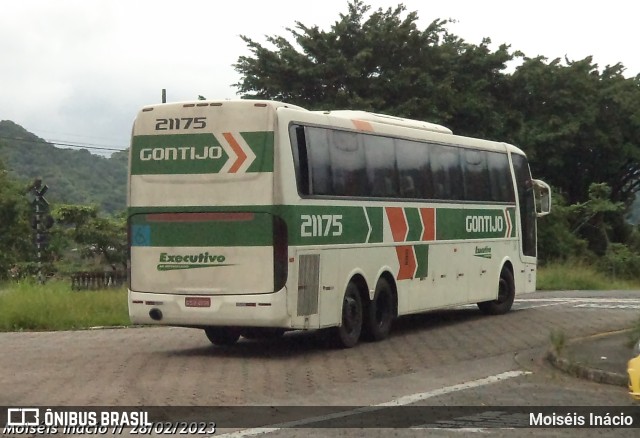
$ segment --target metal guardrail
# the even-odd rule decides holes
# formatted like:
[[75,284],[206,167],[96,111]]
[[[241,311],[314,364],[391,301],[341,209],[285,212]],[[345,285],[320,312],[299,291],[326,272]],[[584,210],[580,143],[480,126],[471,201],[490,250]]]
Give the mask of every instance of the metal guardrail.
[[127,283],[127,273],[124,271],[104,271],[102,272],[76,272],[71,275],[72,286],[72,290],[92,290],[114,288],[125,286]]

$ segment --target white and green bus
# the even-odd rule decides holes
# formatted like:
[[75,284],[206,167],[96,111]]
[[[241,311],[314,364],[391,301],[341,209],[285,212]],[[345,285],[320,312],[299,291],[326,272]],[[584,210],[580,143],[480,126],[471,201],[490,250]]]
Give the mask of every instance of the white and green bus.
[[338,345],[352,347],[363,337],[374,341],[387,337],[393,320],[399,316],[476,302],[484,313],[503,314],[511,308],[515,295],[536,290],[536,218],[550,212],[549,186],[532,178],[524,152],[508,144],[453,135],[449,129],[435,124],[358,111],[312,111],[279,102],[242,100],[161,104],[142,108],[134,123],[130,153],[129,205],[130,279],[128,301],[131,322],[201,328],[213,344],[230,345],[240,338],[278,336],[287,330],[326,329]]

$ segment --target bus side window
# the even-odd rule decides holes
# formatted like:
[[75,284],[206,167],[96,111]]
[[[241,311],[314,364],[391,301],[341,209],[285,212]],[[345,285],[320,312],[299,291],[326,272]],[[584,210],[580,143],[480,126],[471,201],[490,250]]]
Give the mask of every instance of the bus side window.
[[459,156],[459,150],[453,147],[431,144],[430,161],[434,187],[434,198],[444,200],[460,200],[464,199],[464,191],[462,173]]
[[490,186],[490,181],[485,151],[470,149],[462,149],[462,166],[464,182],[465,199],[473,201],[488,201],[491,199]]
[[433,197],[433,185],[429,163],[429,145],[424,143],[406,140],[396,139],[396,158],[399,177],[400,195],[403,198],[412,199],[427,199]]
[[289,131],[295,168],[298,191],[300,195],[309,195],[310,193],[309,187],[310,183],[309,166],[307,154],[307,149],[305,137],[305,130],[303,126],[297,125],[291,125]]
[[332,174],[333,189],[331,194],[338,196],[367,196],[368,194],[365,164],[364,149],[360,143],[361,141],[360,137],[357,133],[351,132],[334,130],[332,133],[332,140],[329,154],[330,156],[330,166]]
[[330,153],[329,130],[321,128],[309,127],[305,127],[305,135],[309,160],[310,182],[311,180],[310,194],[317,195],[329,195],[333,194],[332,179],[332,171],[330,159],[331,151]]
[[515,202],[515,197],[508,157],[505,153],[491,152],[487,152],[487,161],[489,172],[491,192],[491,201],[502,202]]
[[392,139],[385,137],[370,135],[360,135],[363,141],[365,152],[367,179],[367,195],[375,197],[397,197],[398,194],[394,144]]
[[522,251],[525,256],[536,257],[536,213],[532,179],[527,159],[523,156],[518,154],[511,154],[518,195],[522,236]]

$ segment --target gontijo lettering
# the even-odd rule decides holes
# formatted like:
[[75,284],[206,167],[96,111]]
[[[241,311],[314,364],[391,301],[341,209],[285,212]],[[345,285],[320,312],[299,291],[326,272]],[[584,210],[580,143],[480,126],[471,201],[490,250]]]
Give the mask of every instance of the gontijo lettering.
[[202,146],[200,147],[187,146],[183,147],[170,147],[148,148],[144,148],[140,150],[140,161],[158,161],[171,160],[175,161],[182,160],[197,160],[218,159],[222,157],[222,148],[219,146]]
[[470,233],[491,232],[502,232],[504,229],[504,220],[502,216],[491,216],[487,215],[485,216],[467,216],[465,220],[466,231]]

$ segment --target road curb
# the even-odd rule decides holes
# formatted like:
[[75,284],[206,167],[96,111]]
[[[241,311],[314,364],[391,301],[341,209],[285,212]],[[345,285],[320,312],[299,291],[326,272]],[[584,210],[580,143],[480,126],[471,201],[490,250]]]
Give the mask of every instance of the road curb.
[[[592,367],[571,359],[562,355],[562,352],[566,352],[570,347],[565,347],[560,354],[556,349],[552,348],[546,353],[546,358],[549,363],[556,368],[572,376],[600,383],[626,387],[628,386],[628,376],[622,373],[607,371]],[[571,343],[586,342],[594,338],[598,338],[603,336],[612,335],[630,331],[626,329],[613,332],[603,333],[572,341]]]
[[628,383],[625,375],[617,373],[596,369],[560,356],[555,352],[551,350],[547,354],[546,358],[554,367],[566,373],[576,377],[600,383],[626,387]]

